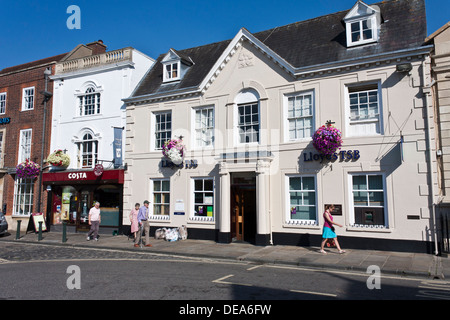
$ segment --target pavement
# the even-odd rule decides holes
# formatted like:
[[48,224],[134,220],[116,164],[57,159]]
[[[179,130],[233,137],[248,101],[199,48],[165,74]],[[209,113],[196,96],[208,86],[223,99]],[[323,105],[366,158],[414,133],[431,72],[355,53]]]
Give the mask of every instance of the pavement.
[[341,270],[361,272],[366,273],[369,266],[375,265],[379,267],[382,275],[387,274],[405,277],[436,279],[450,279],[450,259],[447,255],[437,256],[431,254],[350,249],[340,255],[335,248],[326,248],[327,254],[319,253],[319,247],[309,247],[274,245],[270,246],[257,246],[248,243],[234,242],[227,244],[221,244],[214,241],[188,239],[171,242],[159,239],[150,238],[151,247],[134,247],[134,241],[124,235],[109,235],[101,234],[99,241],[86,241],[86,233],[67,233],[67,239],[63,243],[62,232],[42,232],[42,240],[38,240],[38,234],[31,232],[25,233],[21,231],[20,238],[16,240],[16,231],[11,231],[7,234],[0,237],[0,242],[37,243],[45,245],[55,245],[78,248],[93,248],[107,250],[114,250],[188,257],[232,260],[260,264],[270,264],[296,266],[326,270]]

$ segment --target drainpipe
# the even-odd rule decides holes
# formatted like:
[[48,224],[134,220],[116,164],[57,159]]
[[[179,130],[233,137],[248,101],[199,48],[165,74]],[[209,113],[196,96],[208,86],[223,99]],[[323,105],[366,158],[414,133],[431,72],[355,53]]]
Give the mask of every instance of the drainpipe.
[[[432,127],[429,111],[429,103],[430,95],[432,95],[432,87],[437,83],[434,79],[429,85],[423,87],[423,91],[426,95],[426,103],[425,108],[427,121],[428,149],[429,150],[428,155],[428,159],[430,167],[431,196],[432,198],[432,216],[434,228],[433,228],[435,247],[435,256],[439,255],[439,250],[437,232],[436,206],[435,185],[435,176],[433,172],[432,140],[431,131],[431,125]],[[423,71],[423,75],[427,74],[426,71],[425,63],[422,64]],[[434,106],[432,102],[431,104],[434,111]]]

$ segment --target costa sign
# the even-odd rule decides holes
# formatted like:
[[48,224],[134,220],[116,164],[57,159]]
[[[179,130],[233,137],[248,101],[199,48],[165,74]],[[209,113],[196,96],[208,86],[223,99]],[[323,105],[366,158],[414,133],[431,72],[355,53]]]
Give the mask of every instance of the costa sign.
[[96,171],[92,170],[86,171],[71,171],[51,172],[47,172],[43,174],[43,183],[56,183],[60,182],[79,183],[99,183],[99,181],[114,183],[118,183],[122,184],[124,181],[124,169],[104,170],[100,170],[100,166]]
[[87,175],[86,172],[73,172],[68,174],[68,179],[74,180],[87,179]]

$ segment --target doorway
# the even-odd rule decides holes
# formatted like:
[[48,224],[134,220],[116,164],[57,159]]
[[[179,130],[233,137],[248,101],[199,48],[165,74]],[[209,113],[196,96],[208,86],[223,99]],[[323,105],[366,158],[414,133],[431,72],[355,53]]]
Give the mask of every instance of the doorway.
[[256,232],[256,175],[253,173],[231,173],[231,213],[230,212],[231,219],[231,235],[232,241],[243,241],[253,243],[255,242]]

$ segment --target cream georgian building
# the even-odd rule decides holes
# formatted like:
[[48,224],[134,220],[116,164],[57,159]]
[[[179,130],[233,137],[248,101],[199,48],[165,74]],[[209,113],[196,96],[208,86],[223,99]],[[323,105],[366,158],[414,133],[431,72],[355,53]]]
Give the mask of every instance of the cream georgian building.
[[[436,164],[432,102],[425,89],[430,82],[430,46],[423,43],[426,35],[425,0],[394,0],[370,5],[360,1],[348,10],[255,33],[243,28],[230,40],[183,50],[172,49],[160,56],[131,96],[125,100],[127,112],[125,158],[127,163],[124,186],[124,211],[131,210],[136,202],[150,201],[150,221],[152,234],[156,228],[187,226],[189,238],[214,240],[219,242],[248,241],[259,245],[280,244],[320,246],[324,206],[332,203],[338,208],[333,219],[344,226],[336,230],[342,247],[433,252],[435,239],[435,176]],[[342,132],[343,146],[329,159],[320,155],[312,144],[312,134],[329,120]],[[162,146],[167,139],[181,137],[185,146],[184,163],[177,167],[162,155]],[[129,224],[124,213],[123,224]]]

